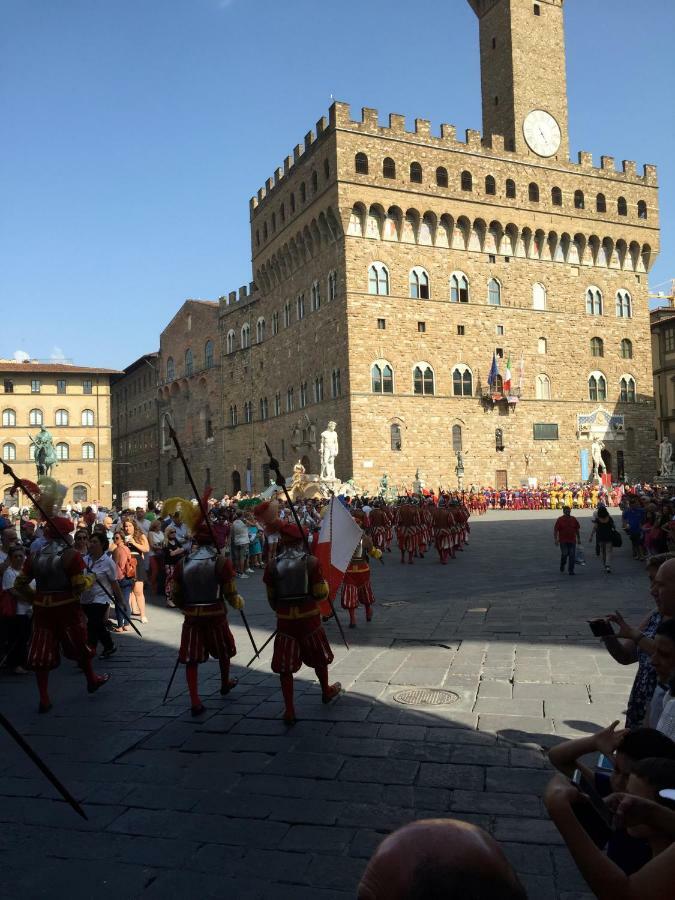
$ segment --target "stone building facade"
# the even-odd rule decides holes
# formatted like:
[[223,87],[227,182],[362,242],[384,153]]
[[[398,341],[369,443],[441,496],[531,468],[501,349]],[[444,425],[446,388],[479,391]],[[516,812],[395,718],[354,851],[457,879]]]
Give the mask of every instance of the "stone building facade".
[[675,441],[675,282],[673,282],[669,305],[660,307],[651,311],[651,328],[654,386],[659,441],[665,436]]
[[[251,232],[255,289],[223,298],[220,310],[226,438],[223,458],[229,490],[242,482],[242,472],[257,491],[266,478],[264,441],[290,466],[302,458],[310,471],[318,471],[317,435],[334,418],[341,443],[337,474],[373,490],[384,471],[396,486],[410,486],[417,470],[429,486],[456,487],[457,450],[463,452],[464,483],[517,485],[528,480],[579,479],[591,475],[590,444],[595,436],[605,442],[605,464],[614,477],[652,477],[656,462],[647,280],[659,247],[657,170],[602,156],[599,167],[586,151],[569,162],[562,0],[468,0],[479,17],[485,134],[468,130],[463,141],[448,124],[435,134],[427,120],[417,119],[409,131],[403,116],[391,115],[382,127],[377,110],[367,109],[354,121],[348,105],[337,102],[251,201]],[[487,385],[494,353],[500,368],[500,381]],[[512,388],[501,384],[510,357]]]
[[175,457],[175,451],[165,425],[165,414],[169,412],[184,453],[200,492],[208,483],[218,495],[225,490],[223,451],[224,444],[223,397],[218,320],[219,305],[217,301],[187,300],[162,332],[160,337],[157,421],[159,437],[158,488],[160,497],[194,495],[185,476],[182,464]]
[[123,492],[133,490],[147,490],[149,499],[159,498],[159,447],[158,404],[159,352],[145,354],[128,366],[121,375],[112,379],[111,392],[113,455],[113,494],[120,502]]
[[[2,460],[9,463],[19,477],[35,481],[37,477],[31,440],[43,425],[51,433],[58,461],[51,474],[68,488],[66,502],[96,502],[109,507],[112,501],[112,456],[110,402],[110,381],[118,372],[114,370],[30,360],[23,362],[0,360],[1,419],[0,436],[0,449]],[[11,482],[6,477],[0,484],[6,503]]]

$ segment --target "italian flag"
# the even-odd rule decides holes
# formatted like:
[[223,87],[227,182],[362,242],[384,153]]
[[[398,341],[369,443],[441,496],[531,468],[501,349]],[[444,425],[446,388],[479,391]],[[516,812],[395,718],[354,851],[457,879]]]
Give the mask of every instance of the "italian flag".
[[324,577],[329,585],[329,597],[333,600],[344,578],[345,573],[363,533],[359,526],[342,503],[333,496],[324,514],[315,553],[320,562]]
[[506,394],[510,393],[512,386],[512,380],[511,363],[510,354],[509,354],[503,378],[503,389]]

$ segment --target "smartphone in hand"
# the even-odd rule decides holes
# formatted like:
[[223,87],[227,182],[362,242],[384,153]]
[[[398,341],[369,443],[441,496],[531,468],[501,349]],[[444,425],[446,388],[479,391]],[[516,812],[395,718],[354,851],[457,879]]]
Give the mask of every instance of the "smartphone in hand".
[[594,636],[599,637],[613,636],[615,634],[611,624],[608,620],[601,618],[589,620],[589,626]]

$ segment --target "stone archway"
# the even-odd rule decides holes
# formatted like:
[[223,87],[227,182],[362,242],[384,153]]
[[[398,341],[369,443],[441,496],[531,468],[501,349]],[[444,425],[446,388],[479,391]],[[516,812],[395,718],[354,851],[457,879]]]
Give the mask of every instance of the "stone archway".
[[602,456],[603,466],[604,470],[603,475],[612,475],[612,454],[608,449],[604,448],[602,451]]

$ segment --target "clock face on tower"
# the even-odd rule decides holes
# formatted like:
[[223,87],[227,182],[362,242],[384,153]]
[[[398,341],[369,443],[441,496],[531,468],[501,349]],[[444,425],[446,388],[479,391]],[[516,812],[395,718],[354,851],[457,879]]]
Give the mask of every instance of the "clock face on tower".
[[529,147],[537,154],[542,157],[550,157],[556,154],[561,144],[561,130],[559,124],[553,116],[544,110],[533,110],[526,117],[523,124],[523,133]]

